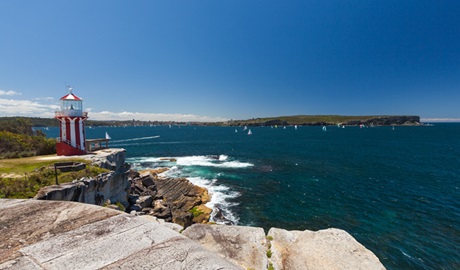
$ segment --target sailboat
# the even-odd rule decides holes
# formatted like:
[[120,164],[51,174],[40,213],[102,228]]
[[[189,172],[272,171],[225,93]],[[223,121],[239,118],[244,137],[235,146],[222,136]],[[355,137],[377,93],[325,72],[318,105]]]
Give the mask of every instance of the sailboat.
[[322,129],[323,131],[327,131],[327,130],[326,126],[323,126]]
[[105,138],[108,140],[112,139],[111,138],[107,132],[105,134]]
[[239,130],[235,129],[235,133],[239,132],[237,131]]
[[243,130],[247,130],[247,125],[246,127],[245,125]]
[[252,135],[251,129],[249,129],[248,134],[248,135]]

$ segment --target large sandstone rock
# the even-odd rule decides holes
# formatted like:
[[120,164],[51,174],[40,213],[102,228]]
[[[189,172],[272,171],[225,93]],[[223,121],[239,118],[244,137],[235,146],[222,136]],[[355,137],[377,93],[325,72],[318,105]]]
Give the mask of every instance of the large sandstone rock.
[[379,260],[374,254],[359,243],[350,235],[345,231],[337,229],[329,229],[317,231],[290,231],[274,228],[269,229],[268,237],[271,239],[271,249],[272,253],[271,260],[275,269],[303,270],[306,269],[313,270],[317,269],[358,270],[385,269]]
[[266,254],[267,248],[265,234],[263,228],[238,226],[214,225],[194,224],[183,231],[182,234],[196,241],[202,246],[220,255],[224,258],[247,269],[267,269],[268,261]]
[[45,201],[31,200],[12,200],[0,199],[0,263],[8,259],[14,258],[19,256],[18,250],[23,247],[28,245],[75,229],[83,225],[99,221],[117,215],[122,212],[107,209],[104,211],[100,211],[104,208],[86,204],[79,204],[71,202]]
[[149,196],[155,200],[150,206],[144,205],[137,202],[131,206],[131,209],[141,208],[141,211],[165,220],[174,222],[184,227],[187,227],[194,223],[205,223],[209,221],[211,209],[205,206],[205,203],[209,201],[210,197],[206,189],[194,185],[185,178],[167,178],[159,177],[158,174],[166,170],[164,167],[157,170],[147,171],[139,175],[130,173],[131,177],[130,181],[131,185],[130,190],[130,194],[133,200],[137,196],[137,200],[145,196]]
[[111,148],[95,151],[95,155],[88,155],[81,157],[92,161],[92,164],[99,166],[99,167],[118,172],[122,172],[126,171],[129,167],[125,162],[125,154],[126,150],[121,148]]
[[181,269],[242,269],[199,245],[195,242],[161,224],[139,216],[132,216],[125,213],[93,205],[70,202],[27,200],[0,200],[0,269],[16,270],[35,269],[70,269],[166,269],[170,270]]

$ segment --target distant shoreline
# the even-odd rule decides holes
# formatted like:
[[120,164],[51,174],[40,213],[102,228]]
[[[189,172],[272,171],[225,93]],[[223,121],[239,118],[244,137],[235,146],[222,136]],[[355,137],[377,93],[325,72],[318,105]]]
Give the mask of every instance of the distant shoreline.
[[[244,120],[231,120],[223,122],[189,122],[167,121],[158,121],[128,120],[115,120],[109,121],[87,120],[85,125],[89,127],[104,126],[147,126],[170,125],[184,125],[207,126],[292,126],[296,125],[301,126],[328,126],[332,125],[353,126],[365,125],[368,126],[388,126],[395,125],[416,126],[423,125],[419,116],[401,115],[348,116],[338,115],[297,115],[293,116],[282,116],[276,117],[256,118]],[[58,126],[58,121],[53,118],[16,117],[15,117],[0,117],[0,121],[3,119],[10,119],[15,118],[26,119],[30,121],[34,127],[47,127]],[[434,118],[427,118],[422,122],[431,122],[426,120],[436,119]]]

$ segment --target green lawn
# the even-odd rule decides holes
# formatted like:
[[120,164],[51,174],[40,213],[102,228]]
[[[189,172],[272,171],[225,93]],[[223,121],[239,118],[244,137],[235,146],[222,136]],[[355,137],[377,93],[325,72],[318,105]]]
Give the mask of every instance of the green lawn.
[[30,198],[34,197],[38,190],[42,187],[55,184],[55,176],[54,163],[59,162],[67,162],[71,161],[78,162],[82,162],[87,164],[86,169],[75,172],[60,172],[58,169],[58,177],[59,183],[64,183],[85,177],[93,177],[108,170],[90,165],[90,161],[79,158],[56,157],[56,155],[50,155],[48,156],[39,156],[23,158],[9,159],[4,159],[0,160],[0,198]]

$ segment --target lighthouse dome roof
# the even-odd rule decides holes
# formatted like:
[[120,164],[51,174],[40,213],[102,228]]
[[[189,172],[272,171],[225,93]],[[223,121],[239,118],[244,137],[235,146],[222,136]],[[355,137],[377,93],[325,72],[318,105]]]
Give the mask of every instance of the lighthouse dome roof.
[[82,99],[72,93],[70,93],[60,98],[60,100],[70,100],[81,101]]

